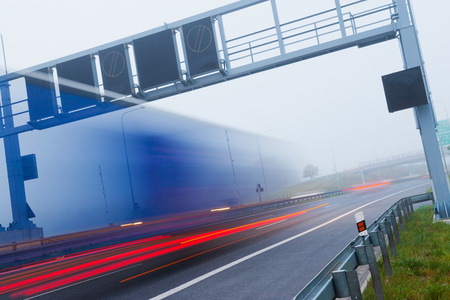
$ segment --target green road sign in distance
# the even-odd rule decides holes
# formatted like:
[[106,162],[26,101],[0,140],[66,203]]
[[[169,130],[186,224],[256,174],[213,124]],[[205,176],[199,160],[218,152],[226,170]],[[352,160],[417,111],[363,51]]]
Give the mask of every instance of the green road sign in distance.
[[440,133],[439,136],[439,140],[442,146],[443,145],[450,145],[450,132],[446,132],[444,133]]
[[438,123],[437,128],[439,133],[450,132],[450,122],[447,118],[447,120],[438,121]]

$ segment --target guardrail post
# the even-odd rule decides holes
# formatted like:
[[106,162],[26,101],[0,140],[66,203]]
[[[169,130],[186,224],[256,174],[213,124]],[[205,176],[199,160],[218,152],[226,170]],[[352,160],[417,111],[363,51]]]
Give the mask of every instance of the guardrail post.
[[414,211],[412,200],[410,196],[408,199],[408,201],[409,205],[411,213],[411,214],[415,212]]
[[399,203],[396,207],[397,214],[399,219],[399,222],[401,226],[402,231],[405,231],[406,230],[405,225],[403,219],[401,208],[400,209],[400,205]]
[[408,211],[406,208],[405,199],[401,199],[400,203],[406,223],[409,220]]
[[[385,270],[386,274],[390,276],[393,275],[392,269],[389,256],[384,233],[380,230],[376,230],[378,231],[370,232],[371,238],[373,234],[375,236],[378,238],[376,240],[377,244],[374,243],[375,246],[380,246],[381,251]],[[375,239],[372,240],[375,241]]]
[[374,252],[373,245],[368,245],[364,246],[366,254],[368,260],[369,268],[372,278],[373,285],[376,297],[377,300],[384,300],[384,296],[379,273],[377,263],[376,257]]
[[336,297],[339,298],[351,297],[351,300],[361,300],[362,298],[358,277],[356,270],[348,270],[350,271],[342,270],[332,272],[332,276],[335,289]]
[[404,200],[404,204],[407,212],[408,218],[412,215],[411,214],[409,203],[408,198],[405,198]]
[[358,300],[362,299],[361,290],[359,282],[358,275],[356,270],[351,270],[346,272],[347,281],[350,294],[351,300]]
[[401,241],[398,228],[396,219],[394,214],[392,213],[387,216],[390,217],[392,227],[394,232],[395,238],[397,244],[401,243]]
[[357,260],[358,265],[364,265],[368,264],[368,261],[366,253],[364,247],[364,245],[354,246],[355,253]]
[[342,298],[349,297],[350,294],[346,277],[346,271],[344,270],[338,270],[340,271],[336,271],[332,272],[332,277],[335,291],[337,299],[338,298]]
[[391,223],[389,220],[385,219],[384,224],[385,224],[385,228],[388,236],[389,244],[391,251],[391,253],[393,257],[397,257],[396,248],[393,234],[392,232]]

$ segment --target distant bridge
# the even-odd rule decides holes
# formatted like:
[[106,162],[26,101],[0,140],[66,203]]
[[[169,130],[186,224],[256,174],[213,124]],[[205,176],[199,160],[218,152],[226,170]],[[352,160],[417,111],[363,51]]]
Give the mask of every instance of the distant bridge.
[[416,152],[412,152],[391,156],[381,158],[360,163],[358,168],[363,171],[368,171],[376,169],[380,169],[388,167],[393,167],[425,161],[425,156],[423,151],[418,151]]

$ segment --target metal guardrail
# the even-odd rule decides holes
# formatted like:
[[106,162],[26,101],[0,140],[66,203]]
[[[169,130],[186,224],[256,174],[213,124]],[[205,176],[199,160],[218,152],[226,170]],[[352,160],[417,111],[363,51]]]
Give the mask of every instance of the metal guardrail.
[[[397,219],[403,231],[405,229],[404,224],[404,219],[407,221],[413,212],[413,203],[417,203],[431,200],[434,203],[433,193],[427,193],[404,198],[394,204],[375,221],[368,228],[369,236],[365,237],[358,236],[339,253],[299,294],[294,297],[295,300],[307,300],[318,299],[323,300],[347,297],[352,297],[352,299],[362,299],[352,293],[351,283],[348,275],[344,274],[355,270],[360,265],[370,264],[369,258],[369,254],[363,249],[363,245],[371,243],[374,246],[380,246],[383,253],[383,241],[377,237],[388,237],[392,255],[396,257],[395,240],[399,242],[399,233],[397,223]],[[385,265],[388,260],[387,252],[382,254]],[[359,284],[352,290],[360,293]],[[358,279],[356,276],[356,283]]]

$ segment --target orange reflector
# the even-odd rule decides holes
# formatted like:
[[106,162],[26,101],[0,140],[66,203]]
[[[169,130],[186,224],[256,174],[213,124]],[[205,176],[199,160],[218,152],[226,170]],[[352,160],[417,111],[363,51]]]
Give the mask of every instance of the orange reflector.
[[366,230],[367,230],[365,220],[363,220],[357,223],[358,231],[358,232],[362,232]]

